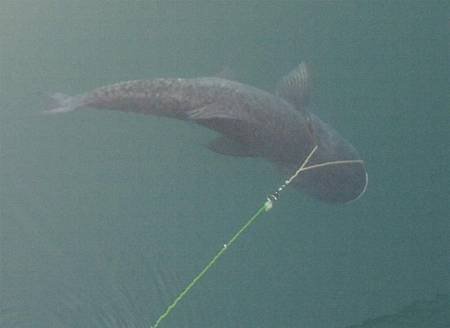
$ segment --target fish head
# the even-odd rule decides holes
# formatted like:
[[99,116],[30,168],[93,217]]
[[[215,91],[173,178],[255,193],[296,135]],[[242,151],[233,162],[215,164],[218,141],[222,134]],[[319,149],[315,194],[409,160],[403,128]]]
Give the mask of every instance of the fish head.
[[311,149],[316,145],[318,146],[317,150],[297,178],[292,181],[293,185],[314,198],[323,201],[331,203],[346,203],[357,199],[366,191],[368,182],[368,175],[366,169],[365,164],[354,147],[330,126],[322,121],[315,115],[311,113],[311,125],[314,136],[314,144]]

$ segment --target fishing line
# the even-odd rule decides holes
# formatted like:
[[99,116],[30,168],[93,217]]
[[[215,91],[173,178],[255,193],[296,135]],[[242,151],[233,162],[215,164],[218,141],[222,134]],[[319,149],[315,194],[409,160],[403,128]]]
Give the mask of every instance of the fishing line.
[[233,236],[217,253],[203,269],[184,289],[167,308],[163,314],[158,319],[150,328],[157,328],[160,324],[172,311],[177,305],[190,291],[199,281],[216,263],[229,247],[251,226],[260,215],[272,209],[273,203],[279,199],[281,193],[301,172],[326,166],[335,165],[341,165],[359,163],[363,163],[363,160],[350,160],[326,162],[309,166],[306,166],[318,147],[317,144],[311,151],[296,172],[288,179],[273,193],[268,196],[265,202],[245,224]]

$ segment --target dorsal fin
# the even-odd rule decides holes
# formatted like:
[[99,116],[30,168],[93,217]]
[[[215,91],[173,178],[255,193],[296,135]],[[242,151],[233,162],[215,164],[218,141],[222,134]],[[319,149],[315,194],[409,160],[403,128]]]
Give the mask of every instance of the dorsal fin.
[[310,98],[311,89],[310,82],[310,76],[308,68],[306,63],[302,62],[289,73],[281,79],[277,85],[276,92],[278,96],[283,98],[295,106],[297,110],[302,110],[309,104]]
[[227,66],[223,66],[221,70],[214,75],[214,77],[230,80],[235,81],[237,81],[237,75],[236,73],[231,67]]

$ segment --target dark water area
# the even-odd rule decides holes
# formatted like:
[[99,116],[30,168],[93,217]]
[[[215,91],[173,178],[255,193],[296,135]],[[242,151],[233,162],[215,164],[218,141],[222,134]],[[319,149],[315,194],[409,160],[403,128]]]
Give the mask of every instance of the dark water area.
[[163,118],[110,111],[82,111],[51,116],[39,114],[48,108],[47,96],[57,91],[75,95],[114,82],[144,78],[209,76],[229,67],[238,80],[272,92],[279,78],[304,59],[312,67],[314,112],[337,129],[358,149],[369,171],[369,186],[364,196],[348,205],[328,205],[289,188],[271,211],[250,228],[169,315],[159,327],[404,327],[450,327],[450,262],[449,81],[449,4],[441,1],[46,1],[2,1],[0,16],[0,327],[150,327],[177,295],[285,179],[275,168],[261,159],[228,157],[210,152],[205,146],[216,134],[193,124]]

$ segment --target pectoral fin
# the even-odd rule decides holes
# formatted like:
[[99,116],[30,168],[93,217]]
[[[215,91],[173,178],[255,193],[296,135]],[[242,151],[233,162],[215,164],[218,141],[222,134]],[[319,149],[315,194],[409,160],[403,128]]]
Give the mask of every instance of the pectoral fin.
[[244,157],[253,157],[257,156],[255,152],[248,146],[235,141],[226,137],[222,136],[215,139],[208,144],[207,148],[216,153],[229,156]]
[[255,149],[251,148],[248,144],[254,135],[257,127],[242,115],[243,113],[229,108],[222,104],[212,103],[197,109],[192,110],[188,112],[188,118],[199,124],[215,131],[222,135],[209,143],[208,148],[212,151],[224,155],[242,157],[253,157],[258,156]]
[[222,119],[236,119],[232,114],[232,112],[228,110],[223,106],[219,104],[215,103],[211,103],[202,107],[191,110],[187,112],[188,118],[194,120],[199,120]]

